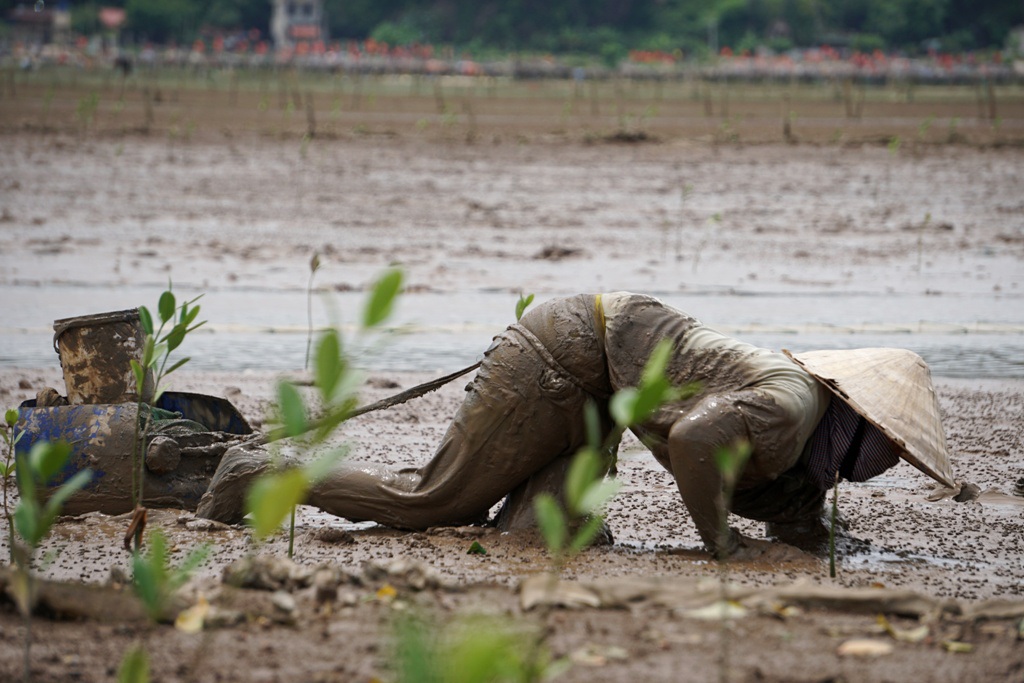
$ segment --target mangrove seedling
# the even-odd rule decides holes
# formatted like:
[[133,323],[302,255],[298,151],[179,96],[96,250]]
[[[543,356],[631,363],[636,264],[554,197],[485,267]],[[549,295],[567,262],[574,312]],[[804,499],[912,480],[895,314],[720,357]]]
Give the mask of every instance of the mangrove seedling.
[[147,615],[152,622],[166,620],[174,593],[183,586],[208,555],[210,548],[207,543],[191,550],[179,566],[173,569],[169,564],[169,556],[166,536],[158,530],[150,534],[148,553],[137,552],[133,557],[133,589],[140,600]]
[[565,659],[553,660],[551,654],[543,644],[543,634],[537,633],[535,627],[520,626],[509,619],[485,616],[461,616],[445,626],[418,615],[406,614],[397,619],[394,626],[396,679],[400,683],[530,683],[553,678],[567,669],[570,663]]
[[3,513],[7,522],[10,563],[15,563],[14,546],[14,527],[12,514],[10,510],[8,494],[11,478],[15,476],[16,467],[15,448],[25,432],[14,433],[14,429],[19,417],[17,410],[9,409],[5,411],[4,420],[0,434],[6,447],[3,461],[0,465],[0,475],[2,479]]
[[145,335],[142,361],[130,360],[136,383],[139,416],[136,431],[132,481],[135,510],[125,543],[132,542],[136,551],[140,548],[144,528],[145,510],[142,504],[144,493],[145,463],[144,452],[146,437],[151,425],[151,411],[148,406],[156,405],[162,393],[162,383],[164,378],[187,363],[191,358],[185,357],[168,366],[171,354],[182,344],[189,333],[204,325],[206,321],[196,322],[201,307],[194,304],[203,295],[177,305],[170,281],[167,288],[159,297],[157,311],[160,323],[158,328],[154,326],[154,318],[147,307],[139,306],[139,318]]
[[542,493],[534,498],[534,508],[540,530],[549,551],[556,574],[560,572],[566,562],[590,544],[601,530],[604,522],[603,510],[619,490],[618,480],[605,478],[608,473],[615,474],[617,445],[626,429],[644,422],[665,404],[691,396],[698,388],[693,385],[674,387],[665,374],[673,350],[671,341],[663,340],[655,348],[645,366],[638,386],[620,390],[613,395],[609,404],[609,411],[614,424],[602,442],[599,414],[595,405],[589,403],[586,408],[587,443],[575,456],[566,475],[562,507],[551,494]]
[[722,484],[720,499],[720,515],[717,554],[718,558],[720,597],[718,605],[721,613],[719,680],[725,683],[728,679],[729,649],[728,622],[730,612],[728,594],[728,558],[724,554],[730,534],[728,523],[729,510],[739,477],[752,452],[749,442],[742,440],[729,447],[724,447],[717,450],[714,456],[715,464],[721,476]]
[[25,620],[24,677],[27,682],[30,674],[31,626],[31,614],[34,607],[35,593],[32,571],[32,559],[39,545],[48,534],[67,499],[86,485],[93,475],[91,470],[80,470],[53,491],[45,502],[40,500],[39,492],[61,472],[71,454],[71,448],[67,443],[41,441],[34,444],[30,452],[19,461],[16,467],[16,477],[20,501],[13,515],[14,527],[24,544],[13,546],[16,570],[12,580],[11,593]]
[[[171,568],[168,563],[168,552],[166,536],[158,530],[150,534],[148,554],[136,551],[133,557],[133,589],[151,623],[155,623],[169,619],[172,600],[177,590],[181,588],[209,554],[209,545],[205,544],[190,551],[179,567]],[[118,670],[118,683],[149,683],[149,659],[144,643],[136,641],[125,655]]]
[[312,302],[313,281],[316,273],[320,266],[320,261],[318,252],[314,251],[310,261],[310,273],[307,285],[307,341],[305,362],[304,369],[308,370],[309,366],[310,350],[311,350],[313,333]]
[[[290,382],[279,382],[277,389],[277,418],[280,424],[268,434],[267,439],[270,443],[287,437],[321,444],[328,439],[341,422],[349,418],[358,404],[358,387],[361,381],[361,374],[353,369],[343,346],[341,334],[335,329],[328,329],[323,335],[316,346],[313,383],[320,406],[319,415],[314,418],[297,387]],[[291,516],[288,556],[293,556],[295,507],[305,500],[311,486],[330,471],[345,454],[345,449],[335,449],[305,467],[288,467],[265,474],[256,481],[247,494],[246,505],[256,541],[261,541],[279,528],[286,517]],[[368,331],[380,326],[390,315],[402,286],[403,274],[397,268],[386,272],[375,283],[364,307],[361,319],[361,331]]]
[[516,319],[518,322],[526,310],[532,303],[534,301],[535,295],[532,293],[525,296],[521,294],[520,295],[515,307]]

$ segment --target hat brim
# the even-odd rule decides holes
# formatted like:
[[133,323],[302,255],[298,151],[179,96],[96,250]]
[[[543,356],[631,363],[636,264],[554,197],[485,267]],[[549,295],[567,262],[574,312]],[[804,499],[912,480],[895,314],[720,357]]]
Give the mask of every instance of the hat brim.
[[881,431],[899,450],[903,459],[938,482],[949,487],[956,487],[940,416],[939,407],[927,365],[916,353],[903,349],[865,349],[815,351],[796,354],[783,350],[785,354],[828,388],[834,394]]

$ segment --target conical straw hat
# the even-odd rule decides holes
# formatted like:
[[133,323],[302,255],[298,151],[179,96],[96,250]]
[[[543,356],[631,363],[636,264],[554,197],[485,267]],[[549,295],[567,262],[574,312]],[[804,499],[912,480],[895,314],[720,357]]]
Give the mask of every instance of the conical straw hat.
[[885,348],[862,348],[864,349],[815,351],[797,354],[785,353],[860,414],[877,427],[901,450],[900,456],[937,481],[949,487],[955,486],[946,440],[940,419],[939,408],[928,367],[921,357],[909,350]]

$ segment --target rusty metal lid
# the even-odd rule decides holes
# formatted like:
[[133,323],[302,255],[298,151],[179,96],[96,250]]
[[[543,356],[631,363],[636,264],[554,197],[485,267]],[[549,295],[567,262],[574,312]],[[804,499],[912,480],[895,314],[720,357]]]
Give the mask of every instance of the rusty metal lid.
[[124,310],[101,313],[67,318],[55,320],[53,324],[54,334],[53,343],[55,352],[59,354],[58,341],[61,335],[71,329],[96,326],[114,323],[125,322],[134,323],[140,320],[138,307]]

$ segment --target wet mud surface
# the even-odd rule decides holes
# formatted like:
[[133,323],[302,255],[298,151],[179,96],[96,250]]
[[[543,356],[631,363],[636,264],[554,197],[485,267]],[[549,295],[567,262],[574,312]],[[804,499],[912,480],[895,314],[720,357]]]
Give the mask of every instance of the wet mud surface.
[[[307,150],[286,142],[181,144],[135,138],[119,141],[14,135],[1,147],[0,287],[7,311],[0,325],[0,403],[11,407],[49,385],[65,392],[52,342],[52,319],[154,303],[169,274],[182,294],[208,292],[203,303],[211,330],[186,343],[196,366],[175,375],[170,388],[226,396],[256,429],[264,426],[277,370],[301,368],[305,342],[305,290],[310,254],[317,248],[325,265],[316,280],[335,302],[317,307],[317,323],[354,320],[363,287],[389,262],[400,262],[409,278],[399,322],[428,348],[402,346],[402,336],[369,359],[364,401],[373,401],[473,361],[511,317],[520,287],[539,296],[620,289],[650,292],[748,341],[798,350],[820,346],[921,345],[939,360],[937,386],[955,474],[981,490],[975,502],[930,501],[931,481],[905,463],[869,483],[840,486],[838,506],[850,529],[839,541],[839,573],[831,580],[824,560],[806,555],[778,565],[733,565],[729,579],[742,586],[772,586],[800,580],[823,586],[903,588],[963,605],[1024,598],[1024,499],[1012,494],[1024,471],[1024,398],[1020,277],[1024,252],[1019,152],[941,149],[916,157],[878,149],[738,148],[679,143],[654,146],[437,145],[405,140],[336,142]],[[142,624],[36,620],[36,680],[109,680],[135,637],[146,639],[156,680],[343,681],[392,677],[391,621],[414,605],[449,618],[466,610],[494,613],[548,626],[553,653],[575,659],[564,681],[677,680],[682,670],[703,681],[718,675],[719,625],[688,618],[653,599],[617,608],[522,614],[515,587],[548,565],[534,538],[459,528],[408,534],[370,524],[354,525],[303,507],[298,522],[295,560],[304,568],[326,563],[350,573],[402,560],[431,567],[442,583],[428,588],[395,577],[345,584],[325,611],[310,586],[290,591],[296,605],[283,618],[268,591],[234,594],[220,586],[220,573],[250,547],[245,528],[215,526],[176,510],[156,511],[149,523],[168,532],[177,558],[202,542],[213,547],[189,597],[202,590],[218,607],[243,611],[243,621],[195,635]],[[1020,618],[977,620],[946,616],[930,622],[926,640],[895,641],[868,615],[810,607],[787,615],[757,613],[733,622],[732,680],[907,680],[1018,680],[1024,677],[1024,647],[1017,634]],[[566,568],[567,579],[716,578],[671,478],[636,441],[627,441],[620,458],[623,487],[608,516],[616,543],[590,549]],[[464,393],[462,380],[414,402],[353,420],[340,436],[353,444],[352,460],[391,466],[419,465],[431,455]],[[128,518],[89,515],[60,522],[40,555],[42,577],[102,585],[131,567],[121,544]],[[0,680],[20,676],[20,620],[8,604],[0,608]],[[874,659],[842,657],[837,647],[854,637],[888,641],[895,651]],[[742,532],[761,538],[764,525],[732,519]],[[262,552],[284,556],[287,541],[278,537]],[[968,642],[971,652],[949,652],[947,642]],[[487,548],[487,555],[466,554],[473,540]],[[398,592],[394,599],[376,592],[388,581]],[[919,620],[893,618],[899,629],[914,628]]]

